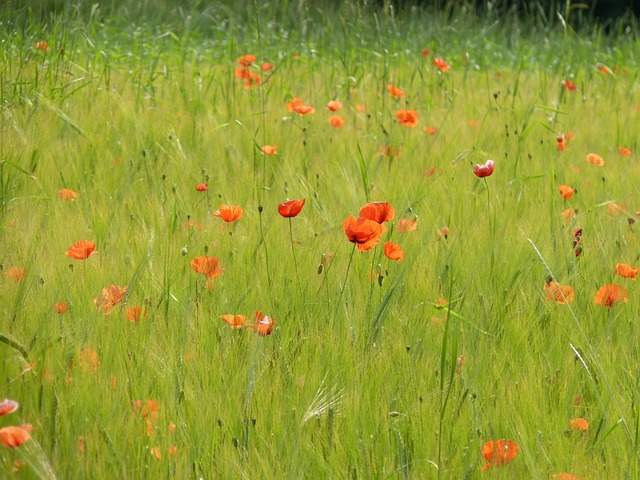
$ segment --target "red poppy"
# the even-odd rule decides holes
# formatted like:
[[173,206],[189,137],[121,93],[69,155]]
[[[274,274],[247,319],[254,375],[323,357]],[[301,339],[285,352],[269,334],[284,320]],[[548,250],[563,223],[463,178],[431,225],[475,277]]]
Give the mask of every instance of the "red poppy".
[[339,110],[342,109],[342,103],[336,100],[331,100],[333,101],[329,101],[327,105],[327,109],[334,112]]
[[215,257],[203,256],[199,256],[191,259],[190,265],[191,269],[197,273],[202,274],[210,278],[214,278],[219,276],[223,273],[224,269],[219,265],[219,258]]
[[571,303],[574,299],[575,293],[573,288],[569,286],[563,286],[552,280],[545,284],[544,289],[546,296],[546,300],[555,300],[559,304]]
[[565,151],[567,147],[566,138],[564,134],[561,135],[556,137],[557,145],[557,150],[560,151]]
[[402,219],[398,222],[397,229],[399,233],[406,233],[411,232],[416,230],[418,226],[418,224],[417,220],[403,219]]
[[519,451],[518,445],[513,440],[499,440],[495,441],[491,440],[483,445],[482,452],[483,457],[490,463],[482,467],[483,470],[487,470],[492,466],[500,466],[508,464],[515,458]]
[[333,127],[338,128],[343,126],[345,122],[344,118],[339,115],[333,115],[329,117],[328,121]]
[[95,306],[100,309],[106,314],[109,314],[113,307],[123,301],[128,290],[127,286],[121,288],[118,285],[112,284],[102,288],[102,299],[95,298],[93,301]]
[[404,256],[404,252],[402,248],[398,245],[393,242],[384,242],[384,252],[385,256],[391,260],[399,261],[403,260]]
[[376,222],[380,224],[390,221],[395,217],[395,210],[389,202],[371,202],[366,204],[360,209],[359,216]]
[[58,314],[62,314],[68,311],[69,307],[68,303],[65,301],[61,301],[54,304],[54,309]]
[[226,222],[230,223],[239,220],[243,216],[244,212],[242,208],[238,206],[225,205],[221,205],[219,209],[212,214],[216,217],[221,218]]
[[424,172],[424,176],[428,178],[429,177],[436,173],[436,168],[432,166]]
[[386,230],[384,226],[372,220],[361,217],[357,219],[350,215],[343,223],[343,229],[349,241],[356,245],[359,251],[366,251],[377,246],[381,236]]
[[614,274],[619,275],[625,278],[636,280],[640,270],[636,267],[626,264],[618,263],[614,271]]
[[436,134],[439,128],[426,126],[422,128],[425,134],[432,136]]
[[448,239],[448,237],[450,233],[450,231],[448,227],[443,227],[436,230],[436,235],[443,238]]
[[442,72],[446,72],[450,70],[450,64],[440,57],[436,57],[433,61],[434,65]]
[[273,65],[269,62],[263,62],[261,66],[261,70],[264,72],[268,72],[272,71],[273,67]]
[[570,420],[570,425],[572,429],[577,430],[584,431],[588,430],[589,426],[589,422],[586,419],[582,418],[576,418]]
[[391,84],[387,84],[387,88],[393,97],[397,99],[398,98],[405,97],[405,94],[402,88],[398,87],[395,86]]
[[560,188],[562,198],[567,199],[573,198],[572,197],[575,192],[574,188],[571,187],[567,185],[559,185],[559,190]]
[[239,329],[246,326],[247,318],[246,316],[242,315],[225,314],[218,317],[224,321],[224,322],[228,324],[231,329]]
[[603,157],[597,154],[593,153],[589,153],[587,156],[587,162],[597,166],[604,166],[605,163]]
[[595,297],[595,302],[597,305],[611,307],[617,303],[624,302],[628,301],[626,297],[627,293],[623,288],[616,284],[607,284],[599,289]]
[[294,112],[296,108],[304,105],[304,101],[301,98],[295,97],[287,104],[287,110],[290,112]]
[[624,146],[620,146],[618,152],[619,150],[619,155],[623,157],[627,157],[632,155],[632,151],[628,148]]
[[141,306],[134,306],[126,309],[126,314],[127,320],[133,323],[137,324],[144,311],[144,317],[148,316],[147,315],[147,311]]
[[264,145],[261,149],[262,153],[266,155],[273,155],[277,154],[278,145]]
[[397,110],[396,117],[402,126],[414,127],[418,126],[418,113],[414,110]]
[[574,209],[571,208],[567,209],[562,212],[562,216],[565,221],[568,221],[576,217],[577,213],[578,212]]
[[27,274],[27,270],[13,266],[14,267],[11,267],[7,270],[6,275],[17,283],[20,283],[26,278]]
[[6,399],[1,402],[0,403],[0,416],[4,416],[16,412],[19,407],[19,406],[18,402],[8,399]]
[[424,58],[428,57],[430,53],[430,49],[428,48],[424,48],[422,51],[422,57]]
[[59,199],[64,200],[75,201],[77,194],[72,190],[66,188],[58,190],[58,195]]
[[208,189],[208,184],[206,183],[202,183],[204,184],[196,184],[195,188],[197,189],[195,190],[201,192],[209,190]]
[[30,435],[28,429],[23,426],[8,426],[0,429],[0,443],[8,447],[15,448],[20,446],[26,442],[30,439]]
[[315,109],[313,107],[306,105],[299,105],[297,106],[292,110],[302,116],[315,113]]
[[255,324],[251,327],[258,335],[262,336],[266,336],[272,333],[276,319],[268,316],[259,311],[255,312]]
[[40,41],[36,43],[34,48],[38,50],[47,51],[49,50],[48,46],[48,42],[44,41]]
[[299,214],[303,207],[305,203],[306,199],[301,199],[299,200],[292,200],[284,202],[278,205],[278,211],[281,216],[285,218],[290,218],[295,217]]
[[573,81],[569,80],[563,80],[562,83],[566,88],[567,90],[572,91],[577,91],[578,89],[576,85]]
[[236,62],[242,66],[246,67],[250,66],[256,62],[256,58],[255,55],[248,54],[241,56]]
[[97,253],[94,251],[96,247],[96,243],[86,240],[82,240],[72,245],[64,254],[74,259],[80,260],[84,260]]
[[494,171],[495,167],[495,162],[492,160],[487,160],[484,165],[475,164],[473,171],[476,176],[480,178],[486,177],[492,175]]

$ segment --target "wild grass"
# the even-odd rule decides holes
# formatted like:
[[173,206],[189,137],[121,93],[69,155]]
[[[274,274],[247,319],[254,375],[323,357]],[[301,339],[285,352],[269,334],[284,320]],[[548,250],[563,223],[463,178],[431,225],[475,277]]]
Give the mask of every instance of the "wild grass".
[[[612,275],[616,264],[640,261],[636,224],[640,102],[637,37],[634,29],[606,38],[597,29],[575,32],[559,23],[506,25],[462,15],[451,18],[416,11],[399,14],[345,6],[331,14],[281,18],[284,7],[256,5],[239,24],[210,9],[198,16],[141,21],[84,9],[30,22],[28,15],[3,18],[1,31],[0,254],[1,395],[17,400],[21,408],[1,425],[31,422],[34,428],[29,448],[0,449],[3,476],[18,468],[25,478],[481,478],[551,478],[554,473],[571,472],[582,478],[638,478],[638,298],[636,282]],[[400,243],[406,254],[401,262],[388,261],[381,249],[354,253],[341,224],[369,201],[389,201],[397,211],[382,240]],[[502,438],[515,440],[521,451],[511,464],[483,472],[482,444]],[[229,313],[252,316],[258,309],[277,320],[272,334],[262,338],[249,329],[231,330],[218,316]],[[249,90],[234,75],[238,57],[249,52],[276,67]],[[198,255],[217,256],[225,270],[210,290],[188,264]],[[124,302],[105,315],[93,302],[110,283],[129,287]],[[597,289],[614,282],[627,289],[629,302],[603,308],[593,302]],[[575,288],[575,302],[564,306],[544,297],[549,269],[560,284]],[[80,239],[95,241],[99,253],[82,262],[63,254]],[[277,215],[278,202],[306,197],[303,212],[290,222]],[[221,204],[242,205],[245,216],[230,225],[211,215]],[[343,102],[344,127],[329,126],[325,104],[334,98]],[[419,128],[400,127],[395,111],[410,108],[419,112]],[[317,112],[303,117],[286,111],[291,97],[300,97]],[[473,164],[496,161],[495,174],[483,180],[473,176]],[[145,305],[147,314],[136,323],[127,321],[126,308]],[[396,226],[401,218],[418,221],[418,230],[401,234]],[[587,432],[572,431],[569,420],[581,416],[591,423]],[[566,151],[557,151],[557,135],[575,133]],[[442,74],[431,62],[438,55],[451,63],[451,71]],[[559,184],[572,185],[578,191],[569,201],[560,197]],[[403,88],[407,97],[396,100],[387,92],[388,82]],[[12,266],[28,270],[22,283],[6,274]],[[581,256],[575,256],[574,230],[583,227]],[[75,202],[58,199],[61,187],[78,193]],[[605,157],[603,168],[586,162],[591,151]],[[146,401],[159,401],[160,409],[144,418]],[[278,155],[263,156],[260,146],[278,144]],[[59,316],[52,305],[68,301],[70,310]],[[561,81],[572,79],[579,90],[567,91]],[[386,156],[381,146],[401,150],[401,155]],[[424,125],[439,128],[433,137],[422,132]],[[565,221],[562,212],[574,208],[577,216]],[[617,153],[623,144],[633,152],[629,158]],[[535,40],[535,29],[544,29],[546,41]],[[33,48],[39,40],[48,42],[48,51]],[[208,183],[208,192],[195,191],[196,183]]]

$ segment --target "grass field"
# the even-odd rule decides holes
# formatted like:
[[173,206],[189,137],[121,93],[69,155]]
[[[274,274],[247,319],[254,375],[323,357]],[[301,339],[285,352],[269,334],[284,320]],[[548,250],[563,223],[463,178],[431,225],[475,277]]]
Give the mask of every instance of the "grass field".
[[[639,299],[634,267],[640,263],[639,201],[640,47],[634,27],[604,36],[598,28],[572,30],[563,16],[518,22],[416,11],[373,10],[348,3],[334,12],[300,2],[296,16],[276,4],[249,5],[244,16],[212,10],[146,18],[84,9],[41,19],[26,10],[5,12],[0,31],[1,130],[0,141],[0,395],[19,402],[19,410],[0,418],[0,427],[31,424],[30,440],[15,449],[0,445],[0,478],[443,478],[640,479],[640,388]],[[370,220],[348,230],[366,252],[349,241],[343,223],[369,202],[389,202],[396,214],[381,226]],[[283,219],[277,205],[292,199],[306,199],[298,216]],[[402,247],[402,261],[386,258],[385,241]],[[243,208],[242,218],[226,222],[223,204]],[[492,159],[496,171],[480,179],[473,169]],[[233,329],[219,317],[230,314],[242,324]],[[82,240],[95,243],[79,251],[70,248]]]

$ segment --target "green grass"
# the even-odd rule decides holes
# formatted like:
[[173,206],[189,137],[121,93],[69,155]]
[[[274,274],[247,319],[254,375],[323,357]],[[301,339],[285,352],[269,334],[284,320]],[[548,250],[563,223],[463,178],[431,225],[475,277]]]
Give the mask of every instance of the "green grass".
[[[270,3],[238,13],[213,9],[132,22],[114,10],[103,13],[82,9],[43,19],[5,15],[0,32],[1,127],[0,144],[0,365],[0,395],[19,401],[19,411],[0,420],[0,426],[33,423],[32,440],[17,449],[0,448],[0,476],[10,476],[16,460],[25,463],[21,478],[549,478],[563,470],[585,478],[638,478],[638,288],[635,281],[612,275],[617,263],[637,264],[640,258],[637,224],[640,93],[636,29],[607,38],[596,28],[574,31],[554,21],[494,24],[492,17],[380,11],[347,4],[322,16],[309,5],[304,15],[288,19],[284,5]],[[377,249],[354,254],[341,223],[368,201],[389,201],[397,211]],[[238,57],[249,52],[276,66],[261,85],[247,90],[234,74]],[[511,464],[482,472],[484,442],[513,438],[521,451]],[[218,316],[230,313],[252,316],[259,310],[277,319],[272,334],[262,338],[249,329],[231,330]],[[188,263],[200,254],[218,257],[224,270],[211,290]],[[92,302],[110,283],[129,287],[124,302],[105,315]],[[614,282],[627,289],[629,302],[608,308],[594,305],[597,289]],[[545,298],[544,286],[550,271],[559,283],[575,288],[575,302],[563,306]],[[99,253],[82,262],[63,253],[81,238],[95,242]],[[277,214],[277,203],[306,197],[302,213],[290,223]],[[211,214],[222,204],[242,205],[245,216],[229,226]],[[154,399],[161,405],[148,436],[146,419],[133,402]],[[332,128],[325,105],[334,98],[343,102],[344,127]],[[419,128],[401,127],[394,116],[399,108],[418,111]],[[383,255],[382,241],[396,241],[405,251],[404,261],[392,262]],[[303,117],[286,111],[291,97],[300,97],[317,112]],[[496,173],[482,181],[473,175],[473,164],[495,159]],[[146,304],[147,316],[135,324],[127,321],[126,308]],[[591,423],[587,432],[571,431],[569,420],[582,416]],[[576,258],[572,243],[576,227],[583,227],[582,254]],[[416,232],[398,232],[399,219],[418,219]],[[12,266],[28,270],[23,282],[14,282],[7,273]],[[559,184],[572,185],[578,191],[570,201],[560,197]],[[566,151],[557,151],[556,136],[573,131]],[[407,97],[395,100],[386,89],[388,82],[403,88]],[[431,64],[437,55],[452,63],[444,75]],[[78,193],[74,202],[57,199],[61,187]],[[264,157],[259,148],[266,144],[278,145],[278,155]],[[591,151],[605,158],[603,168],[586,162]],[[392,145],[401,156],[386,158],[379,147]],[[52,305],[68,301],[70,310],[59,316]],[[609,210],[611,203],[627,205],[624,215]],[[99,366],[85,360],[90,350],[97,351]],[[579,91],[567,91],[561,81],[574,80]],[[578,211],[568,222],[561,215],[567,207]],[[634,153],[628,158],[617,154],[623,144]],[[184,227],[188,220],[202,222],[202,229]],[[47,52],[33,48],[38,41],[49,42]],[[451,231],[446,239],[435,233],[445,225]],[[425,135],[423,126],[438,127],[436,135]],[[596,70],[599,64],[615,71],[607,76]],[[197,192],[194,185],[207,182],[208,192]],[[151,454],[159,446],[161,461]]]

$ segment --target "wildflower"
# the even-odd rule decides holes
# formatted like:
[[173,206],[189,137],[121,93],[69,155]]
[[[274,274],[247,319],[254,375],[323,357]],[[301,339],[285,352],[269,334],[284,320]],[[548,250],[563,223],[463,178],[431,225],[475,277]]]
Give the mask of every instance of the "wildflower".
[[626,264],[618,263],[615,268],[614,273],[615,275],[619,275],[625,278],[636,280],[640,270],[636,267]]
[[586,419],[582,418],[576,418],[570,420],[570,425],[573,430],[577,430],[584,431],[588,430],[589,426],[589,422]]
[[263,62],[261,66],[261,70],[264,72],[271,72],[273,68],[273,65],[269,62]]
[[26,278],[27,274],[27,270],[13,266],[7,270],[6,275],[10,278],[16,283],[20,283]]
[[433,61],[433,63],[442,73],[446,72],[450,70],[450,64],[440,57],[436,57]]
[[380,224],[390,221],[395,217],[395,210],[389,202],[371,202],[366,204],[360,209],[359,216],[376,222]]
[[403,233],[411,232],[416,230],[418,226],[418,224],[417,220],[403,219],[401,219],[398,223],[397,228],[398,232]]
[[144,317],[148,316],[147,315],[147,311],[143,309],[143,306],[134,306],[126,309],[126,316],[128,321],[137,324],[144,311]]
[[432,136],[436,134],[439,128],[426,126],[422,128],[425,134]]
[[75,201],[76,197],[77,199],[77,193],[72,190],[65,188],[64,189],[60,189],[58,192],[58,198],[62,200]]
[[392,242],[384,242],[384,252],[385,256],[391,260],[399,261],[403,260],[404,256],[404,252],[402,248],[398,245]]
[[589,153],[587,156],[587,162],[597,166],[604,166],[604,160],[601,156],[594,153]]
[[72,245],[64,254],[74,259],[80,260],[84,260],[97,253],[94,251],[96,247],[96,243],[86,240],[82,240]]
[[211,279],[220,276],[223,272],[223,268],[219,266],[219,258],[215,257],[203,256],[199,256],[191,259],[190,265],[191,269],[197,273],[202,274],[206,276]]
[[611,307],[617,303],[624,302],[628,301],[626,297],[627,293],[623,288],[616,284],[607,284],[600,288],[596,294],[595,298],[595,302],[597,305]]
[[206,183],[202,183],[204,184],[196,184],[195,189],[199,192],[207,191],[208,189],[208,184]]
[[262,153],[266,155],[273,155],[277,154],[278,145],[264,145],[261,149]]
[[558,304],[573,303],[575,293],[573,288],[569,286],[562,286],[553,280],[549,280],[544,286],[544,290],[546,294],[546,300],[555,300]]
[[329,117],[328,121],[333,127],[338,128],[343,126],[345,122],[344,118],[339,115],[333,115]]
[[430,53],[430,49],[428,48],[424,48],[422,51],[422,57],[424,58],[428,57]]
[[361,217],[357,219],[350,215],[343,223],[343,229],[349,241],[356,245],[359,251],[366,251],[377,246],[381,236],[386,230],[384,226],[370,219]]
[[262,336],[266,336],[272,333],[276,319],[268,316],[259,311],[255,312],[255,317],[256,321],[254,326],[252,328],[258,335]]
[[312,107],[307,105],[299,105],[294,108],[295,112],[302,116],[315,113],[315,108]]
[[306,199],[302,199],[298,200],[292,200],[282,203],[278,205],[278,211],[281,216],[285,218],[290,218],[295,217],[299,214],[305,203]]
[[568,221],[576,217],[577,213],[578,212],[574,209],[571,208],[567,209],[562,212],[562,216],[565,221]]
[[54,304],[54,309],[58,314],[62,314],[68,311],[69,307],[68,303],[65,301],[61,301]]
[[405,94],[402,88],[398,87],[395,86],[391,84],[387,84],[387,88],[390,93],[393,97],[397,99],[403,97],[405,97]]
[[621,215],[625,214],[627,209],[626,205],[622,204],[611,203],[607,206],[608,212],[611,215]]
[[255,55],[248,54],[241,56],[237,61],[238,64],[244,67],[248,67],[255,63],[256,59]]
[[577,91],[578,89],[576,85],[573,81],[569,80],[563,80],[562,83],[566,88],[567,90],[572,91]]
[[170,445],[168,450],[170,459],[174,459],[175,456],[178,450],[177,446],[173,445]]
[[20,446],[26,442],[30,439],[30,435],[28,429],[23,426],[8,426],[0,429],[0,443],[8,447],[12,448],[16,448]]
[[495,167],[495,162],[492,160],[487,160],[484,165],[475,164],[473,171],[476,176],[480,178],[486,177],[492,175],[494,171]]
[[567,199],[573,198],[572,197],[575,192],[575,190],[571,187],[567,185],[559,185],[559,190],[560,188],[562,198]]
[[219,209],[212,214],[216,217],[221,218],[226,222],[230,223],[239,220],[243,216],[244,212],[242,208],[238,206],[225,205],[221,205]]
[[224,314],[226,315],[220,315],[220,319],[227,323],[231,329],[239,329],[245,326],[247,321],[247,317],[243,315]]
[[519,451],[518,445],[513,440],[500,440],[494,441],[492,440],[486,443],[485,443],[482,449],[482,455],[490,464],[483,466],[482,470],[486,470],[493,466],[500,466],[508,464],[515,458]]
[[396,117],[402,126],[414,127],[418,126],[418,113],[414,110],[397,110]]
[[15,401],[10,399],[6,399],[1,402],[0,403],[0,416],[4,416],[15,412],[19,408],[19,404]]
[[624,146],[620,146],[618,151],[620,156],[625,157],[631,156],[632,155],[632,151],[628,148]]
[[93,301],[95,306],[100,309],[106,314],[109,314],[113,307],[123,301],[128,289],[127,286],[121,288],[118,285],[112,284],[102,288],[102,299],[95,298]]
[[34,47],[36,50],[47,51],[49,50],[48,46],[48,42],[44,41],[38,41],[35,45]]
[[329,101],[327,105],[327,109],[333,112],[337,111],[341,109],[342,109],[342,103],[336,100],[331,100],[333,101]]
[[448,239],[450,232],[448,227],[443,227],[436,230],[436,235],[445,239]]
[[436,171],[435,167],[432,166],[424,172],[424,176],[428,178],[429,177],[433,175]]
[[560,151],[565,151],[567,147],[566,138],[564,134],[561,135],[557,137],[556,136],[557,146],[557,150]]
[[304,105],[304,101],[301,98],[295,97],[287,104],[287,110],[290,112],[294,112],[296,108]]

